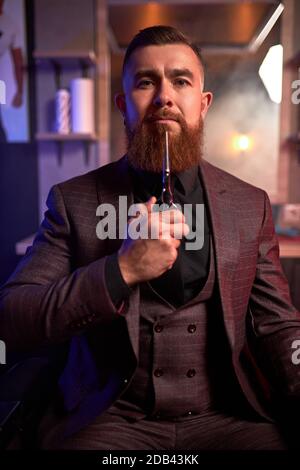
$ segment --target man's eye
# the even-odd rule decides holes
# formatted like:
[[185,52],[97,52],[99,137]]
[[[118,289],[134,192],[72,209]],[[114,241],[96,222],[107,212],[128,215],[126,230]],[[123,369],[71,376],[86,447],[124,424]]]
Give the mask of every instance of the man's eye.
[[137,85],[138,88],[147,88],[152,86],[153,84],[153,82],[151,80],[147,79],[142,79],[144,80],[140,80]]
[[175,85],[182,87],[186,86],[190,85],[189,84],[188,80],[181,78],[177,78],[179,79],[176,79],[174,83],[175,83]]

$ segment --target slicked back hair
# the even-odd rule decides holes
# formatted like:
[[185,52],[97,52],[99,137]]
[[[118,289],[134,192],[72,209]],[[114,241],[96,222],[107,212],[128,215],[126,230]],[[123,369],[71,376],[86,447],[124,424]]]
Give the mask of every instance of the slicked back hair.
[[158,25],[156,26],[152,26],[139,31],[134,37],[130,43],[126,51],[123,63],[123,77],[127,65],[132,54],[136,49],[153,45],[172,45],[181,44],[190,47],[198,58],[202,79],[203,84],[204,82],[204,67],[200,49],[187,38],[182,32],[171,26]]

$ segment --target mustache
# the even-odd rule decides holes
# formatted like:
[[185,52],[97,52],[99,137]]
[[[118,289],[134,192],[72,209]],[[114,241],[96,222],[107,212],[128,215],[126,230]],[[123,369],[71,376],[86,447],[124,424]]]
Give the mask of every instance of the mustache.
[[161,119],[166,119],[175,121],[181,123],[183,122],[183,118],[177,114],[171,113],[167,110],[163,111],[148,114],[143,120],[145,122],[154,122]]

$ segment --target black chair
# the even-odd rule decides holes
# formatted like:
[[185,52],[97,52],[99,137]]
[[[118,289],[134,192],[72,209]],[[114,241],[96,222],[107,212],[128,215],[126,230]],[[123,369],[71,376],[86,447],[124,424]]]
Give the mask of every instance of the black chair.
[[37,448],[37,433],[38,425],[49,403],[57,391],[57,380],[61,370],[66,350],[65,346],[53,350],[38,351],[36,354],[22,358],[17,361],[10,361],[10,364],[0,369],[0,449],[33,449]]

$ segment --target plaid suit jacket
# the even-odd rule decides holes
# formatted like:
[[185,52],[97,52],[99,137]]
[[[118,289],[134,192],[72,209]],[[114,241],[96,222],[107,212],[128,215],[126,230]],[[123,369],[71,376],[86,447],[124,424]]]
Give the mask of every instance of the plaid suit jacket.
[[[119,195],[127,195],[129,205],[133,200],[126,156],[119,161],[52,187],[47,202],[48,210],[33,244],[0,292],[0,336],[6,343],[8,349],[32,349],[40,345],[70,341],[69,357],[59,383],[66,409],[70,414],[69,431],[74,432],[110,406],[129,383],[138,362],[139,312],[139,286],[135,287],[128,301],[117,309],[110,299],[104,275],[106,257],[118,250],[122,240],[99,240],[96,236],[96,226],[100,219],[96,214],[96,207],[102,203],[112,203],[118,211]],[[278,244],[274,231],[269,200],[265,192],[230,175],[203,160],[200,167],[210,213],[216,261],[216,272],[226,332],[231,349],[234,370],[248,400],[261,415],[270,416],[259,398],[259,389],[264,376],[282,398],[300,397],[300,368],[292,363],[292,342],[300,337],[300,316],[291,303],[288,286],[280,265]]]

